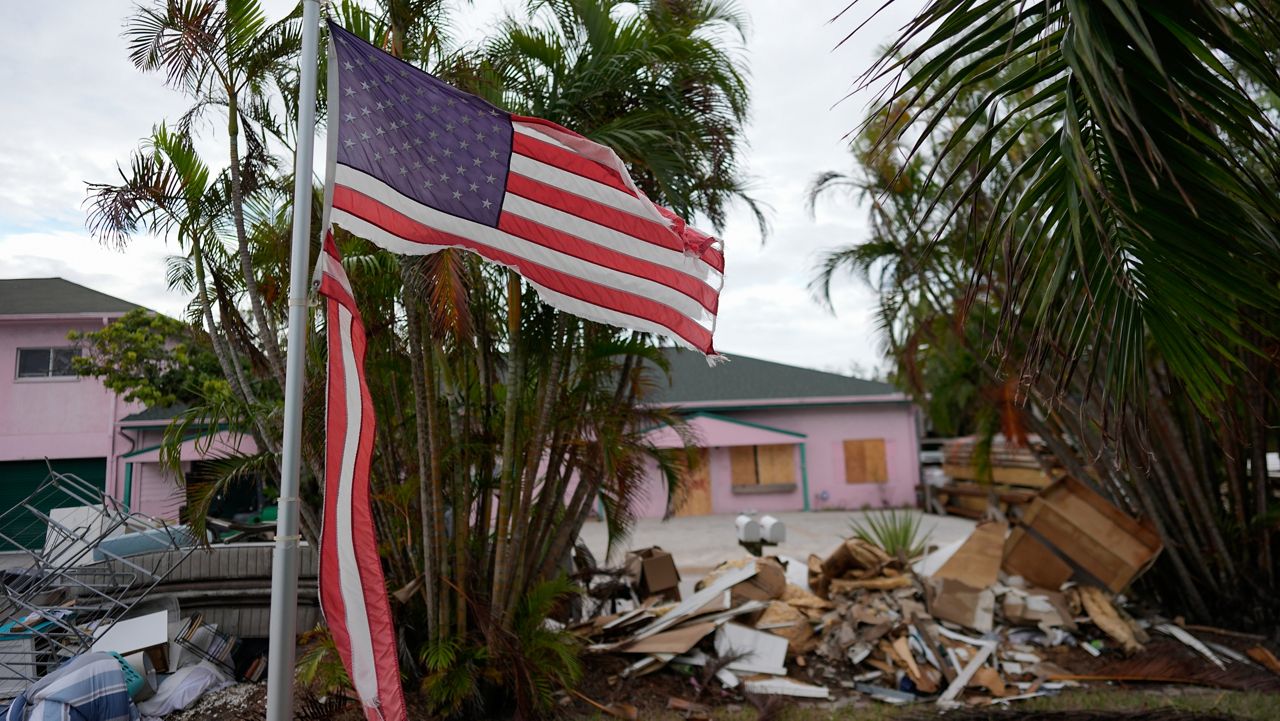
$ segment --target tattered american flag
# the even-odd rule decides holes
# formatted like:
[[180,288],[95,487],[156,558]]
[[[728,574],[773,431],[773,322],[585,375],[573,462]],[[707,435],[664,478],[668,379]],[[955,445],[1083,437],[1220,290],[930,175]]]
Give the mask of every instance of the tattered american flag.
[[515,270],[552,306],[590,320],[669,337],[710,357],[724,267],[720,241],[693,229],[639,192],[616,153],[551,122],[509,114],[396,59],[330,22],[328,109],[329,117],[324,246],[317,271],[327,303],[329,363],[324,530],[322,534],[320,590],[323,612],[369,719],[402,720],[405,714],[391,622],[369,506],[368,470],[375,422],[363,371],[365,334],[330,231],[333,223],[394,253],[429,254],[453,246]]
[[667,336],[710,357],[724,267],[720,241],[693,229],[640,193],[615,152],[548,121],[512,115],[438,80],[331,24],[329,71],[329,127],[332,221],[390,251],[425,255],[449,247],[464,248],[517,271],[552,306],[590,320]]
[[325,492],[320,550],[319,591],[322,612],[343,663],[371,721],[403,721],[407,718],[397,658],[397,646],[370,505],[369,470],[375,431],[374,409],[364,373],[366,338],[364,326],[331,232],[326,232],[315,273],[319,294],[324,298],[327,338],[328,371],[326,398]]

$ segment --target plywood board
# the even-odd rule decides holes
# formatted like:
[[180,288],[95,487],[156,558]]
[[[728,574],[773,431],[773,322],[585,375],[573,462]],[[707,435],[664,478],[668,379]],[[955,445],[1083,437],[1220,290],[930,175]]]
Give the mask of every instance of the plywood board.
[[738,446],[729,448],[732,485],[736,486],[745,485],[756,485],[758,481],[755,450],[755,446]]
[[683,626],[651,636],[624,647],[620,650],[627,653],[664,653],[683,654],[688,652],[703,638],[715,630],[716,626],[715,622],[704,622]]
[[797,460],[796,445],[792,444],[784,445],[764,445],[755,447],[759,480],[760,484],[793,484],[797,482],[796,472]]
[[846,482],[850,484],[867,483],[884,483],[888,481],[885,441],[882,437],[876,439],[848,439],[843,442]]
[[1014,528],[1006,542],[1002,567],[1007,574],[1021,576],[1033,586],[1053,590],[1059,589],[1061,585],[1071,578],[1073,568],[1022,528]]
[[707,515],[712,512],[712,504],[710,480],[710,467],[708,453],[708,449],[703,448],[698,450],[697,460],[691,465],[687,465],[680,471],[684,494],[681,504],[676,510],[676,516],[694,516]]
[[1037,539],[1052,548],[1058,554],[1102,583],[1113,592],[1119,592],[1138,574],[1152,563],[1163,547],[1151,524],[1130,517],[1087,486],[1071,478],[1064,478],[1043,492],[1027,509],[1023,522]]
[[935,573],[935,577],[960,581],[971,587],[980,589],[992,586],[997,582],[1008,528],[1008,524],[1003,522],[984,522],[979,524],[959,548]]

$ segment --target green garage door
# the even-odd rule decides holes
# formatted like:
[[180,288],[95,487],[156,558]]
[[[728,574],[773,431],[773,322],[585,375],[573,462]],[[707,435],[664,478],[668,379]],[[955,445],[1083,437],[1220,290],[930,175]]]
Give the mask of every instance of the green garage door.
[[[0,462],[0,526],[0,533],[27,548],[38,548],[44,545],[46,529],[31,513],[19,513],[12,510],[35,492],[48,475],[48,466],[45,461],[26,461]],[[81,459],[63,459],[51,461],[53,469],[61,473],[76,475],[100,490],[105,488],[106,458],[85,458]],[[56,490],[43,492],[32,501],[33,506],[46,514],[51,508],[82,505],[81,501],[74,501]],[[13,543],[0,538],[0,551],[17,550]]]

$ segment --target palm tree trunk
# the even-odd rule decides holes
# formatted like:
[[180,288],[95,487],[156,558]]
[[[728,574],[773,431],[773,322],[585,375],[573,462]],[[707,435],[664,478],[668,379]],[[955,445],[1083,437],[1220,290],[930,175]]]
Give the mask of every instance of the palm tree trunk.
[[[437,587],[438,619],[442,639],[450,636],[450,601],[454,593],[445,580],[450,577],[449,569],[451,561],[446,533],[445,506],[441,460],[443,450],[441,425],[439,417],[439,405],[435,358],[431,347],[423,341],[421,365],[424,371],[423,396],[426,409],[429,450],[429,473],[431,498],[433,555],[439,566],[431,570],[443,581]],[[419,307],[414,322],[419,323],[424,315]],[[432,337],[428,334],[424,340]]]
[[403,301],[405,306],[413,387],[419,491],[419,503],[423,556],[424,582],[422,592],[427,609],[429,633],[432,643],[439,639],[437,562],[434,554],[435,544],[431,534],[433,512],[429,466],[429,443],[427,426],[428,412],[424,395],[425,373],[423,366],[423,348],[417,303],[411,291],[410,272],[408,263],[402,263],[402,274],[405,281]]
[[506,398],[501,456],[502,464],[497,510],[493,584],[490,600],[491,613],[501,628],[505,629],[504,618],[510,579],[506,573],[510,526],[518,468],[516,448],[516,428],[519,400],[523,383],[523,359],[520,332],[521,308],[521,288],[519,276],[509,270],[508,275],[507,301],[508,339],[510,360],[506,382]]
[[[508,617],[514,614],[517,600],[522,594],[529,569],[527,565],[519,562],[523,556],[531,519],[529,512],[533,504],[533,492],[538,471],[546,449],[546,439],[550,417],[555,403],[559,399],[560,369],[566,349],[571,345],[571,340],[564,332],[565,320],[563,314],[557,318],[552,340],[552,363],[542,376],[535,408],[537,415],[528,445],[516,510],[513,516],[515,523],[512,536],[512,550],[507,561],[507,575],[514,574],[513,591],[510,595],[505,612]],[[561,335],[565,335],[561,349],[554,347]]]
[[281,351],[278,343],[277,330],[266,314],[253,267],[244,220],[243,198],[238,140],[239,131],[237,98],[234,89],[227,87],[229,122],[228,123],[232,213],[237,239],[238,254],[246,292],[250,300],[251,309],[259,336],[273,372],[282,389],[286,383]]

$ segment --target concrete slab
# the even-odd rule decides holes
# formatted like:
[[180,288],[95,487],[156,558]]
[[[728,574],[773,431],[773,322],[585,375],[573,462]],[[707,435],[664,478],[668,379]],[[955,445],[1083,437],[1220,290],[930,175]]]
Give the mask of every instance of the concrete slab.
[[[638,521],[630,536],[615,553],[613,561],[619,562],[628,549],[660,546],[672,554],[686,582],[701,576],[721,562],[750,555],[736,542],[734,514],[674,518],[667,521],[646,518]],[[804,560],[810,553],[825,557],[849,534],[851,519],[864,517],[865,513],[856,511],[822,511],[771,514],[784,521],[787,527],[787,541],[766,551],[771,555],[785,555]],[[973,521],[958,517],[923,514],[922,528],[931,534],[929,543],[939,545],[967,537],[975,526]],[[607,543],[606,527],[602,522],[590,521],[583,528],[581,538],[598,560],[605,558]]]

